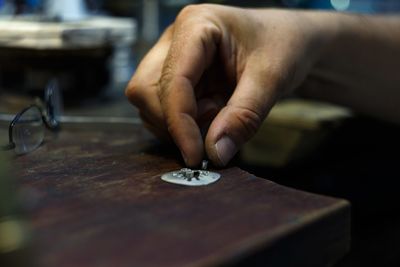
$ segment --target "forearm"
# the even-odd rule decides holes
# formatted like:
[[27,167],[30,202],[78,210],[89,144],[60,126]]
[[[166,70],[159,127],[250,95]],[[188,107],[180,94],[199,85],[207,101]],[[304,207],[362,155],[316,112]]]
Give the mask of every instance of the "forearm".
[[[400,123],[400,112],[396,112],[400,106],[400,16],[367,16],[325,13],[330,17],[329,25],[330,31],[335,24],[334,35],[323,52],[313,66],[304,84],[299,90],[301,94],[310,97],[329,101],[351,107],[357,111],[395,122]],[[321,14],[321,19],[325,15]]]

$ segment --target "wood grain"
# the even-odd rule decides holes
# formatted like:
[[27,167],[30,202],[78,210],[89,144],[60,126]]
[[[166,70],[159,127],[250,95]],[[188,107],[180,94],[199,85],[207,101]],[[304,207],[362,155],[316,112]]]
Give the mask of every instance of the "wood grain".
[[30,154],[16,158],[21,184],[29,194],[31,206],[30,213],[39,266],[215,266],[219,265],[316,266],[330,265],[348,251],[350,234],[350,215],[348,202],[291,189],[252,175],[235,167],[218,170],[223,176],[217,183],[203,187],[186,187],[163,182],[159,177],[165,172],[181,168],[181,163],[174,151],[154,141],[140,126],[118,127],[107,126],[100,129],[63,129],[58,136],[48,136],[44,145]]

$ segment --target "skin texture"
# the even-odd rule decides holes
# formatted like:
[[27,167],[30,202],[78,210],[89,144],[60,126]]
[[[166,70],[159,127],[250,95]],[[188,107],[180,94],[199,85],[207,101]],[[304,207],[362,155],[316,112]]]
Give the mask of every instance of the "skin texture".
[[400,104],[399,88],[400,76],[394,71],[400,69],[400,25],[398,17],[370,17],[324,12],[312,12],[270,9],[245,9],[206,4],[188,6],[181,11],[173,25],[169,27],[141,62],[126,90],[126,95],[133,104],[138,107],[145,126],[160,138],[172,140],[178,146],[187,165],[193,167],[198,165],[206,154],[215,165],[225,166],[242,145],[253,136],[278,98],[295,90],[306,96],[326,100],[353,107],[359,111],[394,121],[400,121],[399,115],[392,110]]

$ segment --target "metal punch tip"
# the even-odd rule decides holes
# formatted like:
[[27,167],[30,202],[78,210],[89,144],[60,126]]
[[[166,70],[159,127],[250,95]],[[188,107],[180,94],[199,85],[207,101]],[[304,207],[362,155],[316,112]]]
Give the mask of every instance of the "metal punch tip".
[[203,160],[201,165],[201,169],[203,170],[207,170],[208,166],[208,161],[207,160]]

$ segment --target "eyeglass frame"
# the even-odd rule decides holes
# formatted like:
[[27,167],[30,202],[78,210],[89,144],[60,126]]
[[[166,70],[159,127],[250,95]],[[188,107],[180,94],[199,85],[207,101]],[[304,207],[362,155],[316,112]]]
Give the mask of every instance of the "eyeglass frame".
[[60,122],[55,119],[54,112],[54,106],[52,102],[51,104],[50,97],[52,97],[48,93],[50,86],[54,86],[55,81],[51,81],[48,85],[45,90],[45,100],[44,104],[40,98],[36,98],[36,104],[32,104],[18,112],[10,123],[8,131],[9,138],[9,142],[7,145],[1,146],[1,150],[8,150],[15,149],[16,145],[13,139],[13,129],[15,125],[20,119],[23,114],[27,111],[32,108],[37,108],[40,113],[42,121],[47,129],[52,130],[50,131],[56,132],[60,130]]

